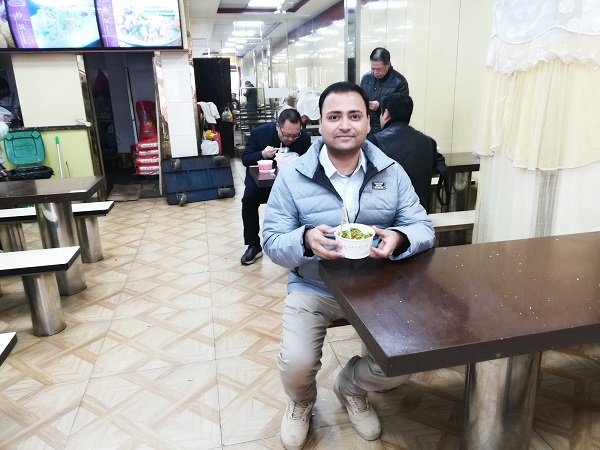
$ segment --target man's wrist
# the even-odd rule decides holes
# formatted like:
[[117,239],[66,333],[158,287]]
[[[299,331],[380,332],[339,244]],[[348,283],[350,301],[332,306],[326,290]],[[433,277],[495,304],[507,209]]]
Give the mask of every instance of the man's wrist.
[[309,257],[315,256],[314,255],[314,253],[310,247],[307,243],[306,236],[308,231],[315,228],[315,226],[308,224],[306,224],[304,229],[302,243],[304,250],[304,256]]
[[410,246],[410,242],[407,236],[402,232],[398,230],[392,230],[400,234],[401,241],[398,245],[394,251],[392,255],[394,256],[398,256],[406,251]]

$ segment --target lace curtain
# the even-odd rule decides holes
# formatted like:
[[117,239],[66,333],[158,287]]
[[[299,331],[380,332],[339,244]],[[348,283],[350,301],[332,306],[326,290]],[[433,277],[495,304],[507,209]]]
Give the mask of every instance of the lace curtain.
[[500,0],[495,3],[493,31],[487,58],[488,71],[486,81],[478,154],[492,155],[502,148],[517,167],[546,170],[579,167],[600,160],[600,2],[596,0],[575,1],[571,0],[554,1],[542,0]]
[[597,181],[600,177],[600,0],[496,0],[494,4],[494,24],[489,48],[477,152],[482,155],[477,204],[477,218],[473,238],[474,243],[600,230],[600,206],[597,201]]
[[487,65],[493,68],[496,72],[509,74],[516,71],[525,71],[542,61],[547,63],[555,59],[559,59],[566,64],[577,63],[595,70],[600,68],[600,49],[598,45],[600,34],[600,2],[596,0],[575,1],[571,0],[554,1],[540,0],[505,0],[496,2],[494,10],[494,23],[491,42],[488,54]]

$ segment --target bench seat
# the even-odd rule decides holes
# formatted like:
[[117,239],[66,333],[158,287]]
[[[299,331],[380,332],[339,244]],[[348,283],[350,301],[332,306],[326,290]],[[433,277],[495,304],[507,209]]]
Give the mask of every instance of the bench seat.
[[0,277],[9,276],[20,276],[22,280],[26,297],[29,303],[34,336],[47,336],[55,334],[63,330],[66,326],[56,276],[56,271],[67,271],[80,254],[81,250],[79,246],[53,248],[0,253]]
[[[114,206],[114,201],[102,201],[100,202],[73,203],[72,208],[81,249],[82,261],[86,263],[96,262],[103,259],[103,255],[97,217],[107,215]],[[0,209],[0,240],[3,250],[9,252],[26,250],[25,239],[21,223],[36,222],[36,216],[35,207]]]
[[428,214],[433,224],[436,233],[461,230],[471,230],[474,228],[475,210],[468,210],[464,211],[459,211]]
[[8,355],[17,343],[17,337],[15,332],[8,332],[4,333],[0,333],[0,364],[1,366]]

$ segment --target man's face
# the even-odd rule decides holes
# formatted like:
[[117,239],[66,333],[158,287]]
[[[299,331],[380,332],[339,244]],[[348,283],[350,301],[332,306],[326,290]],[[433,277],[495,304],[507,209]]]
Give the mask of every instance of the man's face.
[[390,61],[386,64],[380,61],[371,61],[371,71],[373,75],[376,79],[380,79],[386,76],[388,72],[391,65]]
[[278,123],[276,126],[278,134],[279,139],[284,147],[289,147],[300,135],[301,123],[292,123],[286,120],[281,127]]
[[322,108],[319,131],[329,151],[333,153],[352,152],[358,150],[364,142],[370,129],[369,118],[364,100],[357,92],[346,92],[344,93],[332,93],[325,98]]

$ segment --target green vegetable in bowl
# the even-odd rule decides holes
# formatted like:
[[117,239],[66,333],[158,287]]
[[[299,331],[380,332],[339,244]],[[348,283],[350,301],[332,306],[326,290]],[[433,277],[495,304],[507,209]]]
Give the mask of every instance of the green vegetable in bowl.
[[357,240],[366,239],[374,235],[371,233],[364,233],[359,229],[355,227],[351,227],[349,231],[347,230],[342,230],[340,234],[341,237],[346,239],[350,239]]

